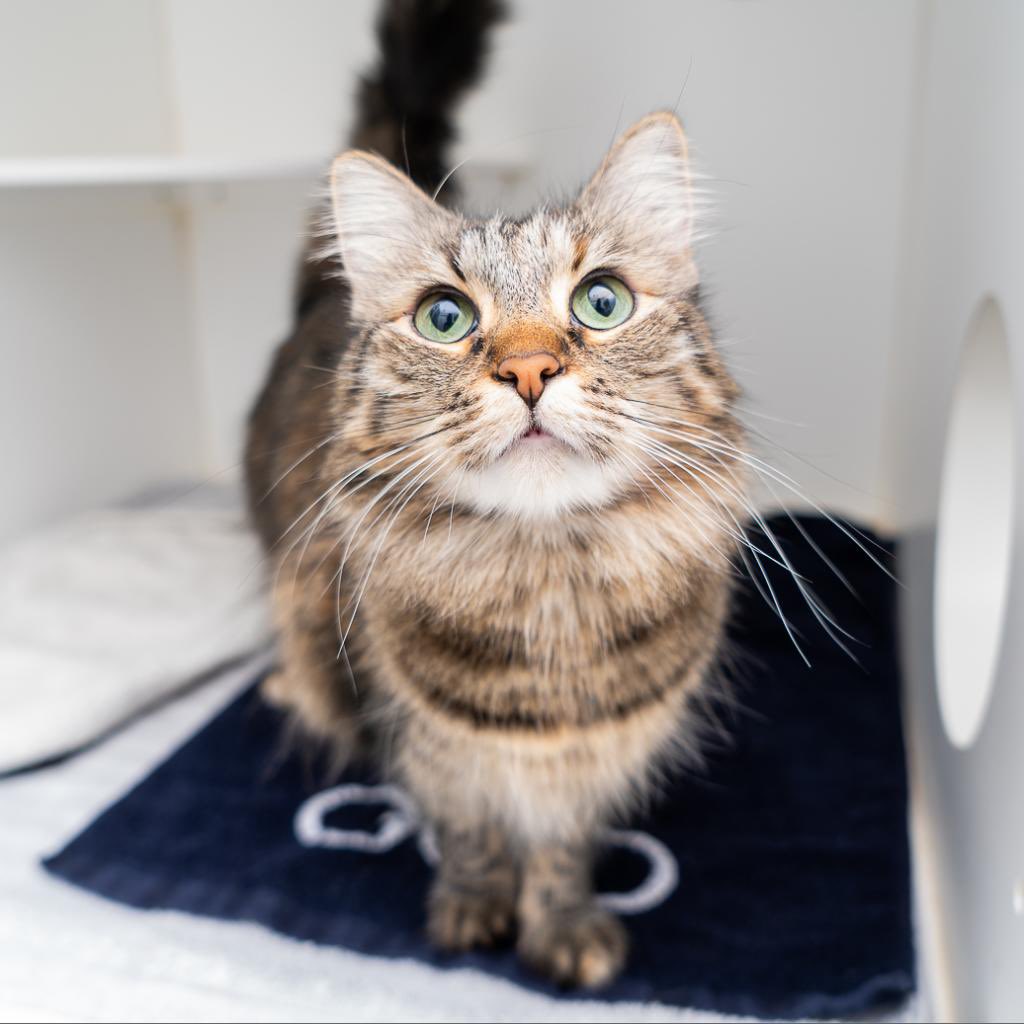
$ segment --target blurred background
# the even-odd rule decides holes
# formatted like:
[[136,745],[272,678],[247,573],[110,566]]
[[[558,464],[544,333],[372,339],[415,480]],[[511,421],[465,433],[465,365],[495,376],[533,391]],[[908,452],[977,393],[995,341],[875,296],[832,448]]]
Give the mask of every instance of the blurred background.
[[[967,1018],[1014,1019],[1024,1014],[1024,820],[1019,793],[1024,783],[1024,642],[1014,628],[1024,601],[1020,511],[1014,505],[1022,428],[1017,403],[1024,378],[1024,5],[993,0],[700,0],[630,3],[515,0],[482,86],[463,107],[456,178],[471,209],[517,211],[546,196],[567,197],[593,171],[616,132],[650,109],[677,107],[690,135],[708,206],[701,265],[723,350],[745,388],[744,406],[762,449],[813,500],[904,540],[904,608],[922,937],[938,1005]],[[36,528],[172,482],[238,478],[244,416],[290,321],[290,292],[311,198],[330,157],[344,145],[358,73],[372,61],[374,3],[367,0],[2,0],[0,11],[0,428],[3,462],[0,542],[14,543]],[[764,500],[805,507],[808,499],[782,489]]]

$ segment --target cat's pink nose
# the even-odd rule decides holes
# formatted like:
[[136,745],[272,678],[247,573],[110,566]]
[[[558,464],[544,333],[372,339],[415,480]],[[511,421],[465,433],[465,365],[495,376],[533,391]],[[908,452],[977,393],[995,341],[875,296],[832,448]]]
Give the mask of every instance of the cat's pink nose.
[[514,356],[504,359],[497,368],[497,375],[499,379],[515,384],[516,390],[523,399],[532,408],[542,394],[547,380],[561,372],[563,368],[558,359],[550,352],[542,351],[520,356]]

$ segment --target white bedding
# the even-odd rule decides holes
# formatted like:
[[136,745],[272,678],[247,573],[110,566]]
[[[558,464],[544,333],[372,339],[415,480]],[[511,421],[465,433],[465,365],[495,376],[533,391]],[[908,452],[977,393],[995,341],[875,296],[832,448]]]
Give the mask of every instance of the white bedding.
[[268,645],[270,629],[259,545],[248,527],[236,488],[210,485],[180,489],[146,501],[92,511],[24,537],[0,550],[0,773],[35,764],[76,749],[213,669]]

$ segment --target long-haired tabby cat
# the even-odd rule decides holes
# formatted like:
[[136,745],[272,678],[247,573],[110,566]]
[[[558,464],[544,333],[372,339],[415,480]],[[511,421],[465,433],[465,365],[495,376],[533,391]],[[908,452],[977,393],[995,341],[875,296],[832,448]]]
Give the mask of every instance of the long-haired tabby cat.
[[573,202],[518,218],[469,219],[431,197],[443,179],[452,107],[481,69],[488,30],[500,15],[498,2],[387,2],[380,18],[381,65],[361,86],[353,148],[336,159],[330,175],[330,251],[313,250],[300,273],[295,331],[280,349],[251,419],[247,465],[252,512],[273,564],[281,669],[264,687],[269,698],[292,709],[305,732],[347,750],[370,735],[379,770],[410,789],[438,836],[441,858],[427,908],[429,934],[442,948],[463,949],[513,935],[525,961],[563,984],[604,985],[622,968],[628,951],[625,930],[591,895],[591,856],[609,820],[628,814],[675,757],[691,749],[702,718],[692,699],[704,684],[721,641],[742,506],[741,431],[732,412],[737,390],[718,356],[699,303],[687,137],[672,113],[651,114],[626,131]]

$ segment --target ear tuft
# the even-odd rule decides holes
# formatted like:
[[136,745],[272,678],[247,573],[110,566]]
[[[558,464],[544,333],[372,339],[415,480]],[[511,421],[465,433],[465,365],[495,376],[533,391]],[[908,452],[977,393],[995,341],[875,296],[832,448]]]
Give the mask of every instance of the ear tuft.
[[594,176],[581,193],[577,204],[597,229],[610,225],[623,235],[630,245],[641,250],[640,255],[681,261],[697,281],[692,259],[694,227],[694,202],[687,139],[679,119],[669,111],[647,115],[632,126],[618,139]]
[[356,319],[396,315],[409,292],[415,291],[421,278],[428,276],[446,237],[456,230],[459,219],[432,200],[386,160],[364,151],[350,151],[336,158],[330,172],[330,198],[334,233],[346,276],[352,291],[352,311]]

